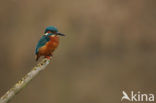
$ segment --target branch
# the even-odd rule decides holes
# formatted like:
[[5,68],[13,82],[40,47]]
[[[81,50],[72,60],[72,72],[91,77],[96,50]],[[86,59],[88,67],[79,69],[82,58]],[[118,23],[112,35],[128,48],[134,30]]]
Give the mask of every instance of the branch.
[[19,81],[9,90],[0,98],[0,103],[7,103],[9,101],[19,92],[34,78],[41,70],[44,70],[49,63],[50,61],[51,60],[46,58],[44,59],[38,64],[28,73]]

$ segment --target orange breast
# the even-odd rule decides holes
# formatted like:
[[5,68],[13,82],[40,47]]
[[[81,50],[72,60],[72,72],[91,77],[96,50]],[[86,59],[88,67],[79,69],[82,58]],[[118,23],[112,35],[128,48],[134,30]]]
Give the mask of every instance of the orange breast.
[[50,37],[50,41],[45,44],[45,46],[44,46],[39,49],[39,53],[40,55],[44,55],[45,56],[50,54],[58,47],[59,43],[59,37],[57,36],[48,36]]

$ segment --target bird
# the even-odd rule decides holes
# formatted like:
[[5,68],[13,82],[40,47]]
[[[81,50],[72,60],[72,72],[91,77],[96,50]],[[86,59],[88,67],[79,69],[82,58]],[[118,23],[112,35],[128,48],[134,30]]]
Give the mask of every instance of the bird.
[[65,36],[65,34],[58,32],[58,29],[54,26],[49,26],[45,29],[44,33],[45,34],[41,37],[36,46],[35,55],[36,53],[36,61],[38,61],[41,56],[45,56],[43,57],[50,59],[51,56],[53,56],[53,53],[58,46],[59,44],[59,36]]

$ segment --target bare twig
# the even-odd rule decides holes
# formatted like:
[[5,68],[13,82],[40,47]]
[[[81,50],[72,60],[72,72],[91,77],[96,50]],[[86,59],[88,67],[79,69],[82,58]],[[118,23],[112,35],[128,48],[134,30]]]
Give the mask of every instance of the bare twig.
[[0,98],[0,103],[6,103],[12,99],[10,98],[12,98],[20,91],[35,77],[41,70],[44,70],[49,63],[50,61],[50,59],[45,59],[47,58],[44,59],[38,64],[28,73],[19,81],[9,90]]

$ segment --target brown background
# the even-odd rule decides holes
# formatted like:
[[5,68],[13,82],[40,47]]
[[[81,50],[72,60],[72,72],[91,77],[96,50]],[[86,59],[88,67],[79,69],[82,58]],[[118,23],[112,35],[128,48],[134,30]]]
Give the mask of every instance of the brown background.
[[55,51],[53,59],[45,71],[41,72],[32,82],[13,99],[10,103],[119,103],[124,89],[128,94],[132,90],[136,92],[139,91],[142,93],[152,93],[156,94],[156,62],[156,0],[76,0],[31,0],[1,0],[0,3],[0,60],[0,96],[4,94],[10,87],[28,72],[29,72],[36,63],[35,60],[35,47],[41,35],[43,35],[45,27],[52,25],[57,26],[60,32],[65,33],[67,37],[61,37],[59,48]]

